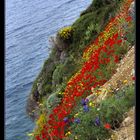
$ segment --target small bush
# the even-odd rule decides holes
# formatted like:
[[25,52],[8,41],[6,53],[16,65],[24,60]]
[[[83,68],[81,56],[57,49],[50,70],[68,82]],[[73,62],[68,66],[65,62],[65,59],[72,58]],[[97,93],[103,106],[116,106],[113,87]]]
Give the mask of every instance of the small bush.
[[37,126],[34,130],[32,134],[33,135],[29,135],[31,136],[30,139],[30,140],[34,140],[34,137],[39,134],[40,134],[42,130],[44,125],[47,121],[47,119],[46,115],[47,117],[46,113],[42,113],[39,117],[37,121],[36,122],[36,126]]
[[109,5],[113,5],[117,7],[122,1],[123,0],[99,0],[101,1],[97,0],[94,0],[90,6],[84,11],[79,15],[82,16],[88,13],[93,12],[99,9],[99,8],[106,7]]
[[84,41],[87,42],[84,44],[88,44],[91,40],[91,38],[92,38],[94,34],[99,34],[100,30],[100,26],[96,23],[94,24],[90,24],[87,29],[85,33]]
[[42,113],[39,117],[39,118],[36,122],[36,123],[38,127],[42,127],[46,122],[46,114]]
[[127,27],[126,30],[127,33],[125,37],[128,42],[133,46],[135,43],[135,23],[131,23],[130,26]]
[[63,41],[71,41],[73,32],[73,28],[70,26],[66,27],[65,27],[61,29],[58,33],[58,34]]
[[56,85],[60,85],[61,84],[63,79],[63,74],[62,76],[63,72],[63,66],[64,68],[63,64],[59,64],[56,68],[53,73],[52,80],[52,82],[53,86],[52,84],[52,89],[56,88]]
[[61,99],[61,98],[58,97],[57,93],[52,93],[48,98],[46,102],[47,111],[50,113],[54,107],[58,105],[60,103]]

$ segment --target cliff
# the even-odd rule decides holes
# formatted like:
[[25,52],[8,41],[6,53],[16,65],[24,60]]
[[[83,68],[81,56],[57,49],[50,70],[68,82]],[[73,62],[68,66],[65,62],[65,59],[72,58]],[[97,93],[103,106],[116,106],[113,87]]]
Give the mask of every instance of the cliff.
[[[27,103],[27,112],[33,120],[36,119],[37,126],[32,134],[33,138],[40,140],[41,138],[50,139],[62,139],[71,140],[78,139],[82,140],[107,139],[111,138],[112,131],[116,131],[121,125],[126,116],[124,114],[130,110],[134,105],[134,81],[135,79],[133,70],[134,66],[134,48],[135,38],[134,34],[135,30],[134,21],[134,2],[131,0],[124,1],[100,0],[102,1],[94,0],[92,3],[71,26],[62,28],[57,32],[56,36],[51,38],[52,46],[52,50],[48,59],[46,60],[42,69],[35,81]],[[131,63],[130,67],[126,66]]]
[[58,32],[55,37],[51,37],[50,39],[52,46],[52,50],[49,57],[44,63],[44,65],[41,71],[37,77],[33,84],[32,90],[29,95],[29,97],[27,103],[27,107],[26,109],[29,116],[34,120],[38,115],[38,105],[42,102],[43,98],[47,99],[51,94],[56,94],[64,91],[66,84],[73,74],[77,72],[80,68],[83,62],[81,62],[82,54],[85,48],[92,40],[96,38],[106,25],[109,19],[114,16],[120,3],[120,1],[118,0],[117,1],[103,0],[99,2],[95,0],[91,4],[86,10],[82,12],[80,17],[74,22],[72,26],[73,32],[68,40],[66,40],[66,41],[59,37]]

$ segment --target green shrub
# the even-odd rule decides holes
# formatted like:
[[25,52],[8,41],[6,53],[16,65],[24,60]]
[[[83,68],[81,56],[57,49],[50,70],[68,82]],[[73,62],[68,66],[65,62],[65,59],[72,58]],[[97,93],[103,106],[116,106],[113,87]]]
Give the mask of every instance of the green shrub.
[[89,25],[85,33],[85,35],[84,40],[88,42],[89,42],[89,41],[91,38],[92,34],[98,34],[100,31],[100,26],[97,24],[93,24]]
[[115,7],[119,7],[117,6],[123,1],[121,0],[99,0],[101,1],[97,0],[93,0],[93,1],[89,7],[79,15],[82,16],[88,13],[93,12],[94,12],[100,8],[105,7],[107,7],[109,5],[114,5]]
[[62,87],[62,85],[64,86],[63,89],[63,91],[66,84],[73,74],[76,73],[79,67],[79,65],[78,60],[74,60],[76,59],[71,55],[69,56],[68,56],[63,64],[59,64],[56,68],[53,74],[52,83],[53,83],[52,88],[53,92],[55,90],[56,92],[56,89]]
[[126,36],[125,36],[127,41],[133,46],[135,43],[135,23],[133,21],[130,25],[132,26],[128,26],[126,29],[126,33],[127,32]]
[[95,19],[96,15],[95,13],[87,13],[89,14],[84,15],[81,17],[72,25],[75,31],[74,30],[73,37],[73,42],[71,43],[76,44],[78,44],[76,45],[80,44],[80,43],[83,38],[88,27],[89,26],[93,23],[94,24],[96,17]]
[[52,88],[53,88],[57,87],[55,86],[61,84],[63,79],[63,74],[62,76],[63,72],[63,66],[64,68],[63,64],[59,64],[54,71],[52,77],[52,84],[53,82]]
[[46,94],[49,93],[53,92],[52,91],[51,87],[52,89],[52,84],[46,84],[44,88]]
[[45,107],[46,106],[47,107],[47,111],[50,113],[54,107],[55,107],[60,103],[61,99],[61,98],[58,97],[57,93],[52,93],[48,98],[46,101]]
[[73,40],[70,46],[71,46],[70,49],[72,49],[73,53],[75,51],[75,47],[76,45],[77,52],[81,53],[85,48],[85,46],[91,43],[91,41],[95,39],[102,30],[103,32],[103,30],[107,23],[109,19],[110,18],[116,13],[117,7],[113,2],[112,4],[106,5],[97,9],[96,9],[91,12],[87,12],[87,13],[82,15],[72,26],[74,30],[73,36],[72,39]]

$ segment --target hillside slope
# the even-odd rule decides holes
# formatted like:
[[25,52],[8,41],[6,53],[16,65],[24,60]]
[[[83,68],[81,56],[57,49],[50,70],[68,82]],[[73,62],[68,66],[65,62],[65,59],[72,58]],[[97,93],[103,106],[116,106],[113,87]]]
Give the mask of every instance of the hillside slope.
[[[71,27],[67,27],[59,31],[57,37],[58,37],[56,42],[59,42],[54,48],[53,52],[50,57],[46,62],[37,80],[39,80],[40,84],[36,81],[31,93],[30,100],[34,101],[37,105],[36,107],[30,106],[31,101],[28,102],[28,112],[30,112],[34,109],[36,109],[34,114],[30,116],[34,116],[37,111],[36,127],[31,135],[33,139],[42,140],[40,139],[53,140],[63,139],[70,140],[78,139],[83,140],[105,140],[110,138],[113,131],[119,129],[124,119],[124,114],[129,111],[129,109],[135,106],[134,83],[135,78],[134,75],[134,46],[133,48],[135,42],[134,33],[133,11],[131,5],[133,4],[133,0],[127,0],[120,3],[120,7],[117,8],[117,12],[114,17],[110,18],[102,32],[95,23],[87,28],[88,32],[84,29],[80,21],[84,19],[84,28],[89,22],[83,16],[90,14],[89,18],[92,12],[91,7],[81,15],[81,18]],[[111,1],[106,0],[101,3],[96,1],[93,9],[99,14],[94,8],[96,7],[101,8],[100,5],[111,4]],[[62,62],[59,61],[59,55],[52,55],[59,53],[61,49],[65,51],[63,57]],[[76,33],[78,36],[81,31],[84,31],[85,38],[80,38],[80,35],[76,42]],[[78,45],[78,49],[74,49],[75,45]],[[96,19],[100,23],[104,22],[101,20]],[[80,27],[75,30],[76,24]],[[84,42],[79,42],[79,39]],[[51,84],[47,85],[49,81]]]
[[[82,56],[85,49],[90,43],[93,40],[98,36],[100,32],[104,30],[104,28],[110,19],[115,16],[115,15],[119,8],[119,5],[123,2],[119,0],[114,1],[106,0],[100,0],[100,3],[98,0],[94,0],[91,4],[86,10],[82,12],[80,17],[72,24],[70,28],[67,28],[68,30],[62,28],[62,30],[58,31],[55,37],[50,37],[52,51],[48,59],[44,62],[44,66],[43,67],[33,84],[33,86],[28,98],[26,110],[27,110],[27,114],[34,120],[39,117],[39,112],[38,108],[40,103],[47,99],[50,95],[55,94],[62,92],[64,92],[67,83],[70,79],[81,67],[83,63]],[[63,32],[64,31],[69,32],[69,34],[68,35]],[[62,36],[59,35],[60,31],[62,31]],[[65,37],[69,37],[66,40]],[[71,30],[68,29],[73,29]]]

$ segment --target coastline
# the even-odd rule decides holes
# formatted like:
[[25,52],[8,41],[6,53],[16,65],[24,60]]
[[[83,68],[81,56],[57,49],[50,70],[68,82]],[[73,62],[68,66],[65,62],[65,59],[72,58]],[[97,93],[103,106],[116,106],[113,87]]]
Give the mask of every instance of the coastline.
[[[104,28],[110,20],[115,20],[111,17],[114,17],[118,11],[117,6],[112,2],[111,1],[109,6],[102,8],[105,3],[100,3],[99,5],[95,5],[99,2],[95,1],[83,12],[82,12],[80,17],[70,26],[60,29],[57,33],[55,38],[52,38],[53,46],[51,53],[49,57],[45,62],[42,70],[37,78],[34,83],[27,106],[27,112],[29,113],[33,111],[36,114],[28,114],[37,121],[41,128],[42,126],[38,121],[40,120],[41,116],[45,119],[44,122],[47,122],[43,115],[49,117],[54,110],[52,109],[57,109],[63,100],[64,95],[65,91],[70,92],[70,90],[68,86],[70,82],[74,80],[73,74],[76,78],[80,74],[80,70],[87,60],[87,63],[88,69],[91,69],[91,66],[88,66],[90,62],[94,67],[95,65],[90,58],[91,53],[95,51],[100,52],[100,49],[96,48],[92,48],[91,44],[94,44],[93,40],[101,36],[100,32],[104,31]],[[120,56],[115,56],[115,63],[118,63],[119,61],[124,55],[128,50],[129,47],[121,50]],[[102,80],[100,87],[104,83],[111,78],[111,77],[115,72],[116,67],[114,63],[114,68],[113,72],[107,74],[107,80]],[[134,45],[134,41],[132,37],[129,41],[129,45]],[[110,37],[113,33],[115,39],[119,34],[115,34],[110,31]],[[125,39],[118,40],[118,44],[122,42],[122,40],[128,45],[125,41]],[[81,96],[80,93],[75,94],[75,96]],[[87,56],[84,58],[83,52]],[[108,37],[104,36],[103,38],[105,39]],[[116,11],[114,10],[115,6],[116,6]],[[93,25],[93,18],[95,23]],[[106,1],[107,5],[109,1]],[[105,46],[101,46],[101,50],[102,48]],[[90,52],[90,48],[93,49]],[[70,103],[69,106],[73,106]],[[95,16],[97,13],[98,17]],[[127,90],[131,90],[132,86],[131,88]],[[72,93],[69,93],[69,97],[70,95]],[[41,112],[38,114],[39,110]],[[105,127],[110,127],[109,125]],[[116,52],[118,51],[116,48]],[[98,69],[98,67],[94,69]],[[94,86],[96,87],[96,83]],[[30,102],[35,101],[32,103]],[[103,11],[106,10],[106,12]],[[117,22],[117,17],[116,19]],[[80,37],[79,35],[80,32]],[[94,52],[93,55],[94,57]],[[79,82],[81,81],[76,81]],[[81,84],[79,87],[80,88]]]

